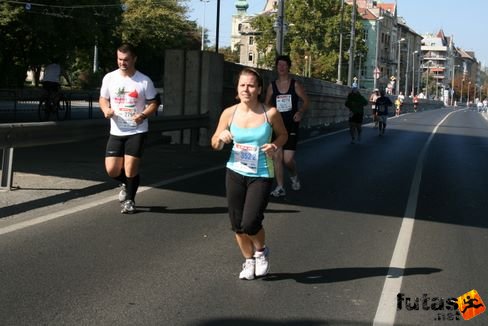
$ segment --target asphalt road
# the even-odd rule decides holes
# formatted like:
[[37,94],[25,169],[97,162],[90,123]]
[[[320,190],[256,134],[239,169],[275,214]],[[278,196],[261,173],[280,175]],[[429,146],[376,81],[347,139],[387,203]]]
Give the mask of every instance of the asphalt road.
[[[137,198],[138,214],[120,215],[115,190],[106,191],[67,208],[28,218],[38,221],[7,232],[0,226],[0,325],[393,325],[457,325],[465,321],[446,301],[475,288],[488,303],[488,256],[487,185],[488,122],[483,114],[467,110],[440,109],[403,115],[389,120],[386,136],[380,138],[371,126],[365,126],[362,144],[351,145],[346,131],[325,135],[300,143],[297,155],[303,189],[298,192],[289,191],[285,198],[273,199],[266,212],[265,224],[267,243],[271,250],[271,273],[266,277],[251,281],[238,280],[242,258],[229,228],[224,191],[223,161],[220,156],[213,165],[206,160],[176,177],[166,174],[139,193]],[[487,325],[488,312],[469,320],[469,325]]]

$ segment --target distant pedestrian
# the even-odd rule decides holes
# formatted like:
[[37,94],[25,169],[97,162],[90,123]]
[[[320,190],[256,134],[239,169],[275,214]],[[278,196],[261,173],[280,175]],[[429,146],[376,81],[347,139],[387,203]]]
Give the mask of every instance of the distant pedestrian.
[[378,126],[378,122],[376,116],[376,99],[380,97],[380,93],[378,88],[377,88],[375,89],[374,89],[369,98],[369,102],[371,103],[372,115],[372,116],[374,123],[374,127],[376,127]]
[[413,104],[414,112],[417,112],[418,109],[419,99],[417,95],[416,94],[413,98]]
[[226,191],[230,221],[232,229],[235,233],[237,243],[245,260],[242,270],[239,275],[240,279],[250,280],[267,274],[269,270],[269,250],[265,243],[265,232],[263,226],[264,212],[269,200],[269,194],[273,183],[274,173],[273,159],[278,149],[284,145],[287,139],[287,132],[280,114],[275,107],[268,107],[259,101],[259,97],[263,89],[263,80],[257,71],[251,68],[244,68],[240,73],[237,88],[238,97],[240,101],[237,105],[226,108],[221,114],[217,128],[211,140],[212,149],[222,150],[225,144],[233,143],[231,154],[227,163],[226,180]]
[[396,107],[395,111],[395,115],[398,116],[400,115],[401,108],[401,104],[402,104],[400,99],[398,97],[395,101],[395,107]]
[[346,99],[345,105],[350,111],[349,124],[351,139],[351,144],[355,144],[356,140],[359,142],[361,141],[361,135],[362,127],[364,112],[364,106],[368,105],[368,100],[362,96],[357,87],[352,87],[352,88]]
[[387,123],[388,113],[389,107],[393,104],[390,99],[386,96],[384,91],[380,91],[380,96],[376,101],[376,107],[377,115],[379,123],[379,135],[381,136],[385,134],[385,131]]
[[301,184],[298,175],[297,165],[295,160],[295,156],[299,134],[299,125],[309,105],[309,100],[304,88],[300,82],[290,76],[291,61],[288,55],[279,55],[275,61],[275,66],[278,76],[277,80],[273,81],[267,88],[265,103],[269,106],[276,107],[281,114],[288,133],[288,140],[284,146],[277,151],[275,161],[275,169],[277,186],[270,194],[275,197],[285,196],[286,194],[284,183],[284,166],[289,171],[291,183],[291,188],[296,191],[301,189]]
[[147,117],[154,113],[159,105],[157,92],[150,78],[135,69],[137,57],[134,46],[126,43],[121,45],[117,50],[117,59],[118,69],[105,75],[102,82],[99,103],[105,118],[110,119],[110,134],[106,149],[105,165],[108,175],[121,183],[122,188],[119,193],[119,200],[121,204],[121,213],[135,213],[135,197],[140,182],[139,167],[143,151],[143,147],[148,131],[148,124]]

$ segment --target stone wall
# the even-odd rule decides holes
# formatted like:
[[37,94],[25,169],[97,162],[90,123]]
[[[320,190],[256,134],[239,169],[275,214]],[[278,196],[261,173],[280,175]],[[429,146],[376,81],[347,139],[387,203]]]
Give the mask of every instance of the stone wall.
[[[236,103],[236,90],[237,76],[244,66],[224,61],[222,55],[211,52],[172,50],[166,52],[163,100],[164,108],[164,115],[199,114],[209,114],[210,120],[209,130],[200,130],[200,146],[208,145],[209,139],[215,130],[220,114],[223,109]],[[345,99],[349,91],[349,87],[317,79],[295,76],[303,85],[310,99],[310,107],[301,124],[302,134],[307,135],[314,134],[322,131],[341,128],[347,124],[348,112],[344,105]],[[176,143],[188,143],[190,135],[189,131],[165,133]],[[419,106],[422,110],[442,108],[444,103],[439,101],[420,100]],[[263,76],[265,88],[276,77],[273,71],[257,69]],[[413,112],[413,102],[407,98],[401,112]],[[365,122],[371,119],[369,107],[365,112]],[[370,90],[360,90],[364,97],[369,98]],[[395,111],[392,107],[391,114]]]

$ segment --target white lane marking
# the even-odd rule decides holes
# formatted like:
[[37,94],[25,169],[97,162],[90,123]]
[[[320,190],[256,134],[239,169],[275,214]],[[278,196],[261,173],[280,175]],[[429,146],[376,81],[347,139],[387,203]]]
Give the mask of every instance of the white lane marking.
[[[1,235],[19,230],[42,223],[71,214],[95,207],[118,199],[118,195],[114,195],[96,200],[70,208],[64,209],[57,212],[48,214],[32,219],[0,228],[0,235]],[[217,166],[197,171],[180,176],[160,181],[151,185],[138,188],[138,193],[154,188],[180,181],[211,172],[219,169],[223,169],[226,165]]]
[[[428,148],[432,140],[438,129],[451,114],[455,113],[455,110],[446,115],[436,126],[433,130],[427,141],[424,145],[417,161],[415,170],[404,215],[389,267],[388,274],[385,280],[378,306],[372,326],[385,326],[394,325],[396,314],[396,295],[400,292],[403,278],[403,271],[406,266],[406,262],[410,243],[413,231],[418,198],[424,161]],[[399,275],[397,271],[401,271]]]

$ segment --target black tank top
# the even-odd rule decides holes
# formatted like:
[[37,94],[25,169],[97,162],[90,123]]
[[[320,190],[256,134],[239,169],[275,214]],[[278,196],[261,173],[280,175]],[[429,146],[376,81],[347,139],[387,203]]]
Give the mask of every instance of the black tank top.
[[297,111],[298,109],[298,105],[299,97],[296,92],[295,87],[295,80],[291,79],[289,89],[284,93],[279,92],[276,82],[277,81],[272,81],[272,87],[273,93],[271,99],[272,105],[276,107],[276,99],[278,95],[287,95],[287,94],[291,95],[292,107],[293,108],[289,111],[285,112],[281,112],[281,114],[286,126],[287,123],[293,122],[293,117]]

